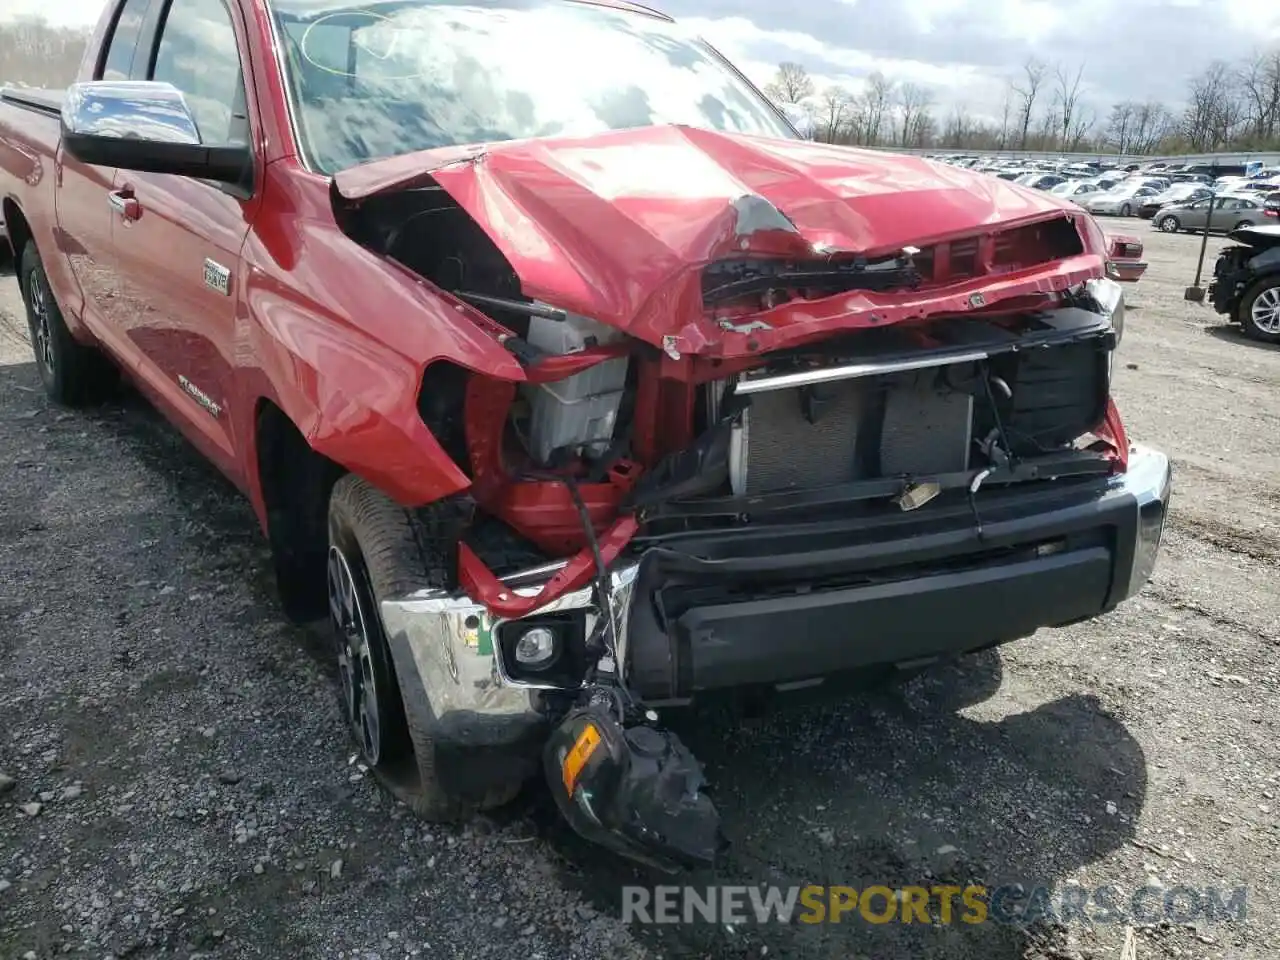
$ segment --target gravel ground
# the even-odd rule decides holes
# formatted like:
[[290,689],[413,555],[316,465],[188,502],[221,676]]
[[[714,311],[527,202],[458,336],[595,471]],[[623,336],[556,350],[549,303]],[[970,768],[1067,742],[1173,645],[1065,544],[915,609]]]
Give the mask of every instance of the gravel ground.
[[1280,597],[1272,586],[1280,553],[1277,397],[1280,352],[1245,341],[1181,295],[1194,274],[1197,238],[1157,234],[1130,220],[1146,239],[1152,268],[1136,289],[1117,365],[1117,396],[1132,438],[1162,446],[1176,459],[1176,503],[1157,576],[1144,594],[1104,619],[1039,635],[922,678],[899,692],[795,709],[735,726],[723,712],[701,716],[688,737],[707,765],[733,846],[720,875],[697,883],[903,885],[944,882],[1098,887],[1248,886],[1245,922],[1080,923],[907,925],[626,926],[619,921],[620,885],[658,882],[569,836],[536,787],[509,808],[462,829],[419,824],[361,773],[340,725],[322,636],[284,625],[274,605],[264,546],[247,505],[138,399],[128,397],[87,414],[60,412],[46,404],[30,359],[15,281],[0,278],[0,610],[0,892],[0,957],[223,957],[760,958],[1120,958],[1127,933],[1138,957],[1274,957],[1280,926],[1275,914],[1280,760],[1275,717]]

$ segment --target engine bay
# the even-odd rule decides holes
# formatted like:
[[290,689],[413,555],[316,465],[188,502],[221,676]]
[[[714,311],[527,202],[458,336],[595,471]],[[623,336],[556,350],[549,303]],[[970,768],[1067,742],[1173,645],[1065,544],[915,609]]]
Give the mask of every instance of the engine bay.
[[[593,549],[627,517],[641,535],[680,515],[683,527],[716,521],[750,501],[752,522],[765,521],[765,505],[803,494],[839,514],[868,494],[913,510],[928,499],[901,499],[908,490],[972,481],[982,471],[990,484],[1027,480],[1007,468],[1045,456],[1077,456],[1092,463],[1106,449],[1111,352],[1122,329],[1123,303],[1093,280],[1062,294],[1009,303],[1008,309],[837,332],[796,347],[739,359],[687,356],[642,342],[613,327],[525,297],[515,271],[477,223],[437,186],[368,199],[346,213],[344,227],[355,239],[482,313],[498,339],[525,366],[526,380],[519,384],[478,375],[444,363],[428,366],[419,404],[426,425],[472,481],[475,519],[464,543],[495,576],[509,571],[509,557],[559,559]],[[752,315],[786,298],[828,295],[832,290],[903,291],[976,270],[984,244],[974,241],[969,262],[964,241],[927,250],[905,249],[895,256],[845,262],[716,261],[702,272],[704,307],[725,329],[752,330]],[[1009,232],[986,248],[995,273],[1078,252],[1081,238],[1065,219]]]

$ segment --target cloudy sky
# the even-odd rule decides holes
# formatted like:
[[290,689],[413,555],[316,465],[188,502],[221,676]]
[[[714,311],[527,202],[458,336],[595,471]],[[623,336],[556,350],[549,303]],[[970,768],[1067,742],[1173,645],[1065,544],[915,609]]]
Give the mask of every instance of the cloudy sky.
[[[963,102],[973,113],[998,113],[1006,80],[1030,55],[1084,66],[1085,98],[1102,114],[1115,100],[1157,98],[1176,104],[1184,95],[1187,78],[1216,57],[1233,59],[1280,40],[1280,3],[1275,0],[902,0],[648,0],[696,28],[759,83],[767,83],[777,62],[791,59],[805,65],[821,84],[834,81],[856,87],[862,78],[877,69],[894,78],[929,85],[940,107]],[[5,14],[37,12],[58,23],[92,23],[104,0],[0,0]]]

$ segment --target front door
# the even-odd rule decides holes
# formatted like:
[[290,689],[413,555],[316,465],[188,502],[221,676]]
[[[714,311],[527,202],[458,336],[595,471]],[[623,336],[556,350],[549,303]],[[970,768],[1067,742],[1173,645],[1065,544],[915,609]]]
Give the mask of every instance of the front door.
[[[59,181],[55,196],[58,229],[57,244],[81,296],[61,306],[78,318],[129,367],[135,366],[137,357],[131,345],[120,335],[120,284],[114,261],[112,234],[113,211],[111,194],[116,169],[85,164],[69,156],[59,145],[57,159]],[[92,74],[92,79],[127,80],[140,76],[133,73],[135,56],[152,0],[124,0],[107,37],[105,55]],[[45,261],[51,271],[58,268],[46,253]],[[55,289],[68,288],[55,283]]]
[[[241,286],[240,255],[258,199],[256,194],[192,178],[120,170],[115,177],[115,194],[133,201],[117,218],[112,238],[126,306],[122,330],[142,356],[140,376],[180,429],[234,480],[240,481],[232,419],[235,333]],[[251,128],[240,55],[242,30],[223,0],[159,0],[165,4],[148,79],[170,82],[182,91],[205,144],[216,145],[251,143]]]

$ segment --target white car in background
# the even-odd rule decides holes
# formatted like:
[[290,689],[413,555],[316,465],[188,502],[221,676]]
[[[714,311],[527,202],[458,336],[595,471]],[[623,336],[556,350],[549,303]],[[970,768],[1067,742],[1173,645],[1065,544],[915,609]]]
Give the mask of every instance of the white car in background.
[[1103,188],[1093,181],[1085,180],[1068,180],[1049,189],[1051,195],[1064,198],[1078,204],[1083,204],[1087,197],[1103,192]]
[[1126,183],[1112,190],[1087,197],[1082,205],[1091,213],[1116,215],[1124,217],[1135,215],[1144,200],[1148,197],[1155,196],[1159,191],[1151,186]]

